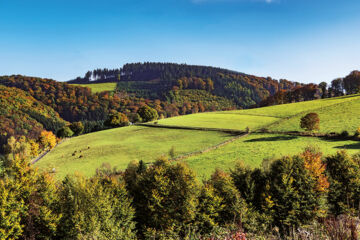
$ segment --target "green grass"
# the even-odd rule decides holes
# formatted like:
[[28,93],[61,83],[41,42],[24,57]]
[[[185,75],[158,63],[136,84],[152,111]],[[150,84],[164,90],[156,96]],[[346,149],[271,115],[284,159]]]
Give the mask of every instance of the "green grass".
[[[177,156],[182,154],[207,148],[233,137],[225,133],[200,131],[182,130],[153,128],[134,126],[119,128],[92,133],[69,139],[61,144],[48,154],[35,165],[41,169],[50,169],[55,168],[57,173],[57,177],[61,179],[67,174],[73,173],[77,171],[82,173],[87,176],[92,176],[95,172],[96,168],[100,167],[102,163],[108,163],[121,169],[125,169],[130,161],[135,160],[142,160],[146,162],[151,162],[163,154],[167,155],[173,145],[175,148],[175,152]],[[75,157],[71,155],[76,151]],[[81,154],[83,157],[79,158]]]
[[282,118],[292,116],[304,112],[311,111],[335,105],[336,104],[340,104],[345,103],[351,101],[360,101],[360,95],[350,95],[334,98],[330,98],[317,100],[286,104],[272,106],[260,108],[248,109],[246,110],[228,111],[230,113],[246,114],[253,115],[258,115],[278,117]]
[[[177,155],[201,150],[217,144],[232,137],[224,133],[216,132],[184,130],[132,126],[123,128],[113,129],[85,135],[73,138],[63,143],[42,159],[36,165],[42,169],[55,168],[59,178],[76,171],[82,172],[88,176],[92,175],[101,164],[107,162],[123,170],[131,160],[143,160],[147,162],[151,162],[161,155],[168,153],[171,147],[175,147]],[[320,117],[320,132],[339,132],[346,130],[352,133],[360,124],[360,95],[354,95],[343,97],[280,105],[255,109],[193,114],[165,119],[157,122],[166,125],[244,130],[247,126],[253,131],[264,127],[276,131],[302,131],[299,127],[300,118],[309,112],[317,112]],[[352,154],[360,150],[360,143],[352,141],[328,141],[319,138],[305,137],[296,137],[274,134],[251,134],[251,135],[209,152],[191,157],[185,160],[198,174],[200,178],[209,176],[215,168],[229,169],[234,166],[237,161],[241,160],[253,167],[259,166],[264,158],[279,157],[283,155],[296,154],[302,151],[306,146],[311,145],[318,147],[326,154],[330,154],[342,149],[348,149]],[[75,157],[71,155],[76,151]]]
[[73,85],[85,87],[89,87],[91,89],[92,93],[96,93],[106,91],[115,91],[115,90],[117,83],[99,83],[95,84],[71,84]]
[[[320,122],[320,132],[326,133],[331,132],[337,132],[339,133],[345,130],[352,134],[353,134],[360,125],[360,100],[358,97],[356,100],[345,102],[341,104],[338,104],[331,106],[324,107],[316,110],[315,112],[319,114]],[[299,114],[289,118],[291,119],[282,120],[276,123],[269,127],[270,130],[279,131],[303,131],[299,125],[301,117],[305,114]]]
[[204,113],[188,115],[170,118],[158,121],[159,124],[181,126],[199,127],[220,128],[242,130],[249,126],[251,130],[258,130],[265,127],[275,131],[301,131],[299,126],[301,117],[310,112],[317,112],[320,116],[320,132],[339,132],[346,130],[352,133],[360,126],[360,115],[358,114],[360,109],[360,95],[353,95],[335,98],[325,99],[273,106],[253,109],[218,112]]
[[299,153],[303,151],[305,147],[310,146],[310,145],[318,148],[327,155],[334,153],[342,149],[347,149],[351,154],[358,153],[360,149],[360,142],[352,141],[331,141],[310,137],[302,137],[273,134],[252,134],[246,137],[241,138],[220,148],[203,154],[190,157],[185,160],[191,168],[195,170],[197,174],[200,178],[207,177],[211,175],[215,168],[226,170],[235,166],[237,162],[242,161],[247,165],[251,167],[259,167],[265,158],[279,157]]
[[251,129],[259,128],[270,124],[280,119],[274,117],[256,116],[250,115],[232,114],[225,112],[215,112],[213,113],[205,113],[193,114],[177,117],[169,118],[159,121],[158,120],[159,124],[181,126],[197,127],[214,128],[220,128],[229,129],[244,130],[247,126]]

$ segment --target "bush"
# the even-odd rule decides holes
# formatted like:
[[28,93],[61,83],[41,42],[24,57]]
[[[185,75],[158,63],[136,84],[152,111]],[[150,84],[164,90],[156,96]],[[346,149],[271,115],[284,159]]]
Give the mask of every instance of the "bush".
[[137,112],[141,118],[142,118],[143,122],[147,122],[152,121],[158,119],[158,114],[156,110],[146,105],[140,108],[139,108],[138,112]]
[[83,123],[79,121],[80,122],[74,122],[70,124],[70,128],[73,132],[75,135],[79,135],[83,133],[84,131],[84,127]]
[[317,113],[308,113],[303,117],[301,118],[300,123],[300,127],[306,130],[307,131],[311,131],[318,130],[320,129],[319,124],[320,126],[320,121],[319,117]]
[[57,137],[62,138],[70,137],[74,135],[74,132],[69,128],[71,127],[66,126],[64,127],[59,130],[58,129],[57,136]]
[[345,130],[346,131],[341,132],[340,137],[343,138],[348,138],[349,136],[349,132]]
[[127,126],[129,125],[129,121],[126,115],[122,113],[117,112],[109,115],[107,119],[104,123],[106,126],[113,127],[118,127]]
[[139,114],[137,113],[132,113],[130,114],[129,115],[129,119],[132,123],[136,123],[141,122],[143,121]]

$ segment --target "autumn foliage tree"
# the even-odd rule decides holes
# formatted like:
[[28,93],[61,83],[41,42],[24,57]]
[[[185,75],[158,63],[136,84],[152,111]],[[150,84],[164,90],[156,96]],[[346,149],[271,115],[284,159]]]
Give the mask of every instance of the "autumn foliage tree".
[[300,123],[300,127],[306,130],[306,131],[310,131],[319,130],[320,128],[320,121],[319,117],[317,113],[308,113],[303,117],[301,118]]
[[57,139],[55,135],[52,132],[44,130],[44,131],[41,132],[39,140],[42,145],[44,149],[48,149],[50,150],[55,147],[57,143]]
[[309,171],[311,176],[317,183],[316,188],[315,190],[321,193],[328,191],[329,185],[328,179],[326,175],[326,165],[322,160],[322,153],[311,147],[307,147],[303,153],[300,155],[303,157],[304,161],[304,167]]
[[113,127],[118,127],[127,126],[129,123],[129,121],[126,115],[122,113],[116,112],[111,114],[110,114],[107,119],[104,123],[106,126]]

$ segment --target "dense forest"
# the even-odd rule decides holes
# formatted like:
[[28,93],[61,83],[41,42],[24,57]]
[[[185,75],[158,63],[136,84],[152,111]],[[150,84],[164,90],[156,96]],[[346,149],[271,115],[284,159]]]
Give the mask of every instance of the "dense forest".
[[0,137],[0,153],[3,152],[3,147],[7,142],[10,136],[18,137],[25,136],[31,139],[38,140],[44,130],[55,132],[67,123],[59,116],[59,114],[50,107],[35,99],[29,94],[19,89],[7,87],[0,85],[0,130],[1,128]]
[[178,90],[194,90],[205,91],[212,95],[228,99],[236,104],[236,107],[246,108],[258,103],[267,97],[274,94],[280,90],[289,90],[301,84],[283,80],[278,81],[270,78],[258,77],[224,69],[211,67],[168,63],[151,63],[141,63],[125,64],[122,68],[113,70],[105,69],[98,69],[87,72],[83,78],[79,77],[77,79],[69,81],[69,83],[83,83],[118,82],[118,90],[122,90],[134,94],[138,97],[173,101],[174,100],[171,96],[171,92]]

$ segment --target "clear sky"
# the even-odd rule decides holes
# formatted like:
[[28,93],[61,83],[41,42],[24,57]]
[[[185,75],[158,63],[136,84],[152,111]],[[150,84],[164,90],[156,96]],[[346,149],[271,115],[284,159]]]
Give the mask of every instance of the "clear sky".
[[62,81],[85,75],[85,71],[97,68],[120,68],[124,63],[150,61],[183,63],[221,67],[261,76],[270,76],[277,79],[282,78],[302,82],[311,82],[330,81],[335,78],[345,76],[351,71],[360,68],[360,0],[354,0],[143,0],[0,0],[0,75],[18,74],[51,78]]

